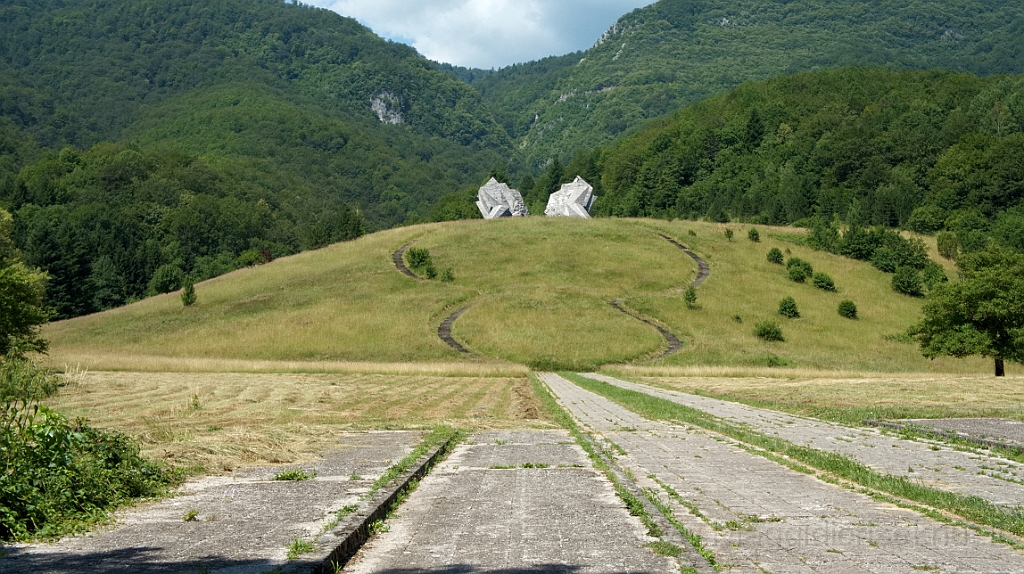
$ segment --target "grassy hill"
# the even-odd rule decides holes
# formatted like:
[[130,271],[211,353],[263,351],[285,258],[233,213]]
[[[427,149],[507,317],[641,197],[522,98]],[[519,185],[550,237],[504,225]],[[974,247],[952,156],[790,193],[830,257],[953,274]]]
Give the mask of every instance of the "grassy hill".
[[[746,226],[696,222],[614,219],[589,221],[531,218],[430,224],[391,230],[238,271],[197,285],[198,304],[185,309],[176,293],[154,297],[122,308],[49,325],[44,334],[52,340],[51,361],[90,368],[165,369],[175,360],[300,361],[440,362],[488,370],[507,361],[542,368],[585,368],[647,359],[665,349],[665,342],[653,328],[613,309],[608,303],[617,298],[684,338],[684,350],[656,363],[668,366],[704,365],[773,366],[836,370],[989,372],[986,360],[927,360],[897,336],[918,320],[921,300],[893,293],[889,276],[864,263],[813,250],[789,241],[781,228],[760,227],[762,242],[747,241]],[[438,269],[452,268],[454,282],[416,281],[395,270],[390,254],[409,242],[429,250]],[[766,262],[765,253],[775,245],[834,277],[839,292],[830,293],[788,280],[783,267]],[[662,232],[684,242],[709,262],[712,276],[698,289],[698,308],[687,309],[682,293],[697,273],[695,262],[657,234]],[[470,307],[455,325],[454,336],[477,355],[460,355],[437,338],[437,327],[453,310]],[[751,334],[755,321],[772,318],[781,325],[786,342],[766,343]],[[803,318],[790,320],[775,314],[784,296],[795,297]],[[835,311],[841,299],[855,300],[861,318],[852,322]],[[734,240],[725,239],[726,227],[735,231]]]

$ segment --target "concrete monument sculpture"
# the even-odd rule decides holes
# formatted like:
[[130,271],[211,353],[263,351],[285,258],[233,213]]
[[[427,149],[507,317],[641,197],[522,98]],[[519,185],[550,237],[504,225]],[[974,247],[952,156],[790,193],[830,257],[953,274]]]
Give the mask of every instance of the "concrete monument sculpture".
[[516,190],[509,188],[506,184],[497,182],[493,177],[479,190],[477,205],[484,219],[495,219],[503,217],[525,217],[529,214],[521,194]]
[[578,175],[573,182],[563,185],[558,192],[551,194],[544,215],[551,217],[560,216],[571,217],[590,218],[589,212],[596,198],[593,193],[593,188]]

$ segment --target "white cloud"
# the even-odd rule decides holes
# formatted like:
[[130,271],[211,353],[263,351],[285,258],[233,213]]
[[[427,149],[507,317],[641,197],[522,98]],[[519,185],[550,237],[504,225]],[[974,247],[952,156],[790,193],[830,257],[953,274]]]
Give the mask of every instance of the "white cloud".
[[342,15],[355,18],[383,37],[410,44],[427,58],[463,66],[484,68],[499,67],[588,48],[622,15],[638,7],[650,4],[650,0],[315,0],[313,4],[330,9]]

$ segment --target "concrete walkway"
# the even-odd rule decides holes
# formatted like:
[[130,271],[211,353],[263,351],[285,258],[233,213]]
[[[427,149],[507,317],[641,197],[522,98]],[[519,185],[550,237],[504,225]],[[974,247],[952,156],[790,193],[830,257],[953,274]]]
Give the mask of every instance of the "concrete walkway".
[[627,389],[644,393],[703,411],[733,423],[741,424],[761,433],[777,436],[790,442],[844,455],[882,473],[905,477],[935,488],[980,497],[1002,506],[1018,508],[1024,503],[1024,465],[980,451],[966,452],[955,450],[938,441],[926,440],[908,440],[884,434],[875,428],[851,427],[715,399],[632,383],[597,374],[583,375]]
[[[288,572],[287,547],[294,538],[313,539],[337,510],[349,505],[369,504],[359,498],[386,469],[412,451],[422,438],[421,432],[391,431],[342,435],[336,451],[315,463],[300,465],[307,473],[316,470],[316,479],[301,481],[271,481],[282,468],[259,468],[223,477],[208,477],[187,483],[180,496],[119,513],[115,526],[84,536],[68,538],[53,544],[20,545],[6,548],[7,556],[0,559],[0,572],[7,574],[62,574],[66,573],[135,574],[259,574],[280,568]],[[185,522],[182,517],[191,510],[198,511],[194,521]]]
[[823,572],[912,573],[923,571],[961,572],[1024,572],[1024,554],[963,528],[945,525],[912,512],[824,482],[748,452],[729,439],[700,429],[649,421],[552,373],[541,376],[564,407],[587,429],[626,451],[618,463],[632,471],[641,486],[653,488],[666,503],[672,499],[663,485],[672,489],[685,503],[672,502],[675,514],[691,532],[697,533],[727,571],[738,573],[819,573]]
[[676,574],[681,570],[675,559],[659,556],[644,546],[651,541],[639,520],[629,515],[606,478],[592,468],[585,454],[564,431],[493,431],[476,433],[430,473],[398,511],[399,517],[389,521],[389,530],[374,537],[343,570],[350,573],[493,572],[631,573]]

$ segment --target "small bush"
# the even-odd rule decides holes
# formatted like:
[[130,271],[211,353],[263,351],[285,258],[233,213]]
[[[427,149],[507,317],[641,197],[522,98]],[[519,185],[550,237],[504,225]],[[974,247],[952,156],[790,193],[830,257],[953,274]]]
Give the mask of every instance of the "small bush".
[[773,247],[768,251],[767,256],[767,261],[774,264],[782,265],[784,262],[784,257],[782,251],[777,248],[778,247]]
[[893,273],[900,264],[895,253],[889,247],[879,247],[874,252],[870,260],[871,264],[878,269],[886,273]]
[[173,292],[182,287],[185,277],[183,272],[177,265],[171,264],[166,264],[157,269],[151,279],[149,285],[149,293],[153,295]]
[[947,259],[955,257],[959,249],[959,242],[955,233],[946,231],[944,232],[940,232],[936,237],[938,251],[941,256]]
[[172,481],[172,476],[159,466],[141,457],[138,448],[128,436],[112,431],[103,431],[87,426],[83,420],[73,421],[37,402],[56,389],[53,375],[21,360],[0,363],[3,382],[3,399],[0,403],[0,463],[4,464],[0,477],[0,540],[23,540],[33,537],[47,538],[79,531],[104,517],[107,511],[136,498],[161,494]]
[[450,268],[445,268],[445,270],[441,273],[440,277],[440,281],[449,283],[455,281],[455,275],[453,269],[449,267]]
[[806,272],[804,268],[799,266],[796,266],[789,268],[788,273],[789,278],[794,281],[798,283],[804,283],[807,277]]
[[792,296],[787,296],[780,301],[778,310],[778,314],[788,318],[799,318],[800,316],[795,300]]
[[432,280],[437,278],[438,274],[435,266],[432,261],[428,261],[426,265],[421,268],[426,278]]
[[181,296],[182,303],[186,307],[191,306],[197,302],[197,297],[193,281],[190,276],[186,276],[185,282]]
[[922,280],[929,290],[933,289],[936,285],[947,282],[948,279],[942,266],[938,263],[930,260],[922,271]]
[[838,310],[839,315],[845,318],[852,319],[857,319],[857,308],[854,302],[849,300],[844,300],[839,303]]
[[694,237],[697,235],[695,231],[693,229],[689,229],[688,231],[688,235]]
[[687,308],[692,309],[696,307],[697,297],[696,289],[693,285],[689,285],[684,294],[684,302]]
[[822,272],[816,272],[813,276],[813,283],[816,288],[830,292],[835,292],[836,288],[833,279],[828,275]]
[[919,298],[922,294],[922,281],[918,270],[908,266],[898,267],[892,279],[892,289],[899,293]]
[[307,473],[298,467],[293,469],[288,469],[280,472],[274,476],[273,480],[278,481],[300,481],[309,480],[315,478],[316,474],[315,470],[311,473]]
[[774,341],[783,342],[784,340],[781,329],[775,322],[767,320],[757,322],[752,333],[759,338],[766,341]]
[[726,229],[725,232],[725,236],[728,241],[732,241],[734,236],[734,232],[730,229]]
[[430,252],[426,249],[412,247],[406,250],[405,255],[406,261],[410,268],[414,269],[418,269],[427,265],[431,260]]
[[760,238],[758,230],[755,228],[751,228],[748,232],[748,239],[753,242],[759,242]]
[[812,266],[807,262],[799,258],[795,257],[791,257],[786,263],[787,269],[792,269],[796,267],[802,268],[804,271],[804,276],[809,277],[813,276],[814,271]]

